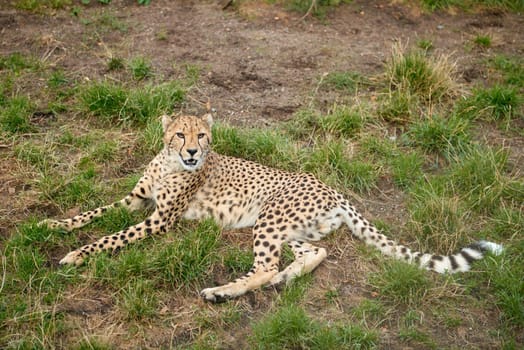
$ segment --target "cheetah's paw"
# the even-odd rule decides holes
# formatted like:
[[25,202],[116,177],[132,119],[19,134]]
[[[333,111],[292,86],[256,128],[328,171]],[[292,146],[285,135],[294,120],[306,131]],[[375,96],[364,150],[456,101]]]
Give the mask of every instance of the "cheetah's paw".
[[69,252],[65,257],[60,260],[59,264],[64,265],[69,264],[73,265],[77,265],[77,266],[82,264],[84,260],[82,253],[78,250],[74,250],[74,251]]
[[215,303],[219,303],[224,302],[231,298],[232,297],[223,291],[220,291],[220,287],[216,287],[218,288],[207,288],[201,291],[200,294],[205,300],[211,302]]

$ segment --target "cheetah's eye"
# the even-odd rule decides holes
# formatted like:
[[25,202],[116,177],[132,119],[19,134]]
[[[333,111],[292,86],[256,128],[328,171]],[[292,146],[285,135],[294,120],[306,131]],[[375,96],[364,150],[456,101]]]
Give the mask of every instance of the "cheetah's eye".
[[205,134],[203,133],[199,133],[198,135],[198,139],[201,139],[205,137]]
[[180,133],[176,133],[176,136],[181,139],[184,139],[185,138],[184,134],[179,132]]

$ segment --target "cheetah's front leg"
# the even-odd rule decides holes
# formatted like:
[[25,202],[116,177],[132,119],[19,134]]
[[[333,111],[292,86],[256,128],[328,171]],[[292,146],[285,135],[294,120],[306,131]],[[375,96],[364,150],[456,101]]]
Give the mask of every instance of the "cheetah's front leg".
[[132,211],[141,209],[147,206],[148,202],[151,201],[151,179],[147,176],[143,176],[132,191],[127,196],[120,200],[111,204],[107,205],[88,211],[82,213],[71,218],[59,220],[47,219],[39,222],[39,225],[45,225],[50,228],[55,229],[59,228],[68,231],[82,227],[88,224],[94,219],[103,215],[107,211],[114,208],[123,207]]
[[123,247],[128,244],[141,240],[152,234],[159,234],[167,232],[168,224],[167,217],[163,217],[159,215],[158,211],[155,211],[152,216],[142,222],[111,235],[105,236],[91,244],[85,245],[80,248],[70,252],[62,259],[60,260],[60,264],[70,264],[81,265],[88,256],[96,254],[103,251],[114,251]]
[[178,176],[166,177],[165,181],[157,184],[156,208],[152,215],[144,221],[121,231],[115,234],[103,237],[94,243],[86,245],[67,254],[60,262],[60,264],[74,264],[81,265],[86,257],[106,250],[113,251],[126,245],[135,242],[153,234],[165,233],[182,214],[186,209],[191,196],[195,189],[195,180],[192,180],[191,174],[179,174]]

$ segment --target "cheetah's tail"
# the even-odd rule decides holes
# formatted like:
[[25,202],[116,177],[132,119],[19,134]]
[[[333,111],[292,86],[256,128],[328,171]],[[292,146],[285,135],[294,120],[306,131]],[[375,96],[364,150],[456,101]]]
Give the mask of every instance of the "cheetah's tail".
[[345,215],[345,221],[355,236],[362,240],[367,244],[376,247],[385,255],[394,257],[400,260],[419,265],[421,268],[434,271],[438,273],[449,273],[464,272],[470,269],[472,262],[484,258],[484,253],[489,252],[495,255],[501,254],[504,250],[502,245],[487,241],[481,240],[461,249],[458,253],[446,256],[411,251],[408,247],[398,244],[381,233],[371,224],[358,213],[351,205]]

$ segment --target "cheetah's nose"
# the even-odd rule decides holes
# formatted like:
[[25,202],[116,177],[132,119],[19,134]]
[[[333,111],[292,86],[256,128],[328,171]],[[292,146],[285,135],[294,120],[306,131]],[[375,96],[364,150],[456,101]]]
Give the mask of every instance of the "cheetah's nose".
[[187,151],[191,157],[195,155],[196,154],[198,150],[196,149],[188,149]]

